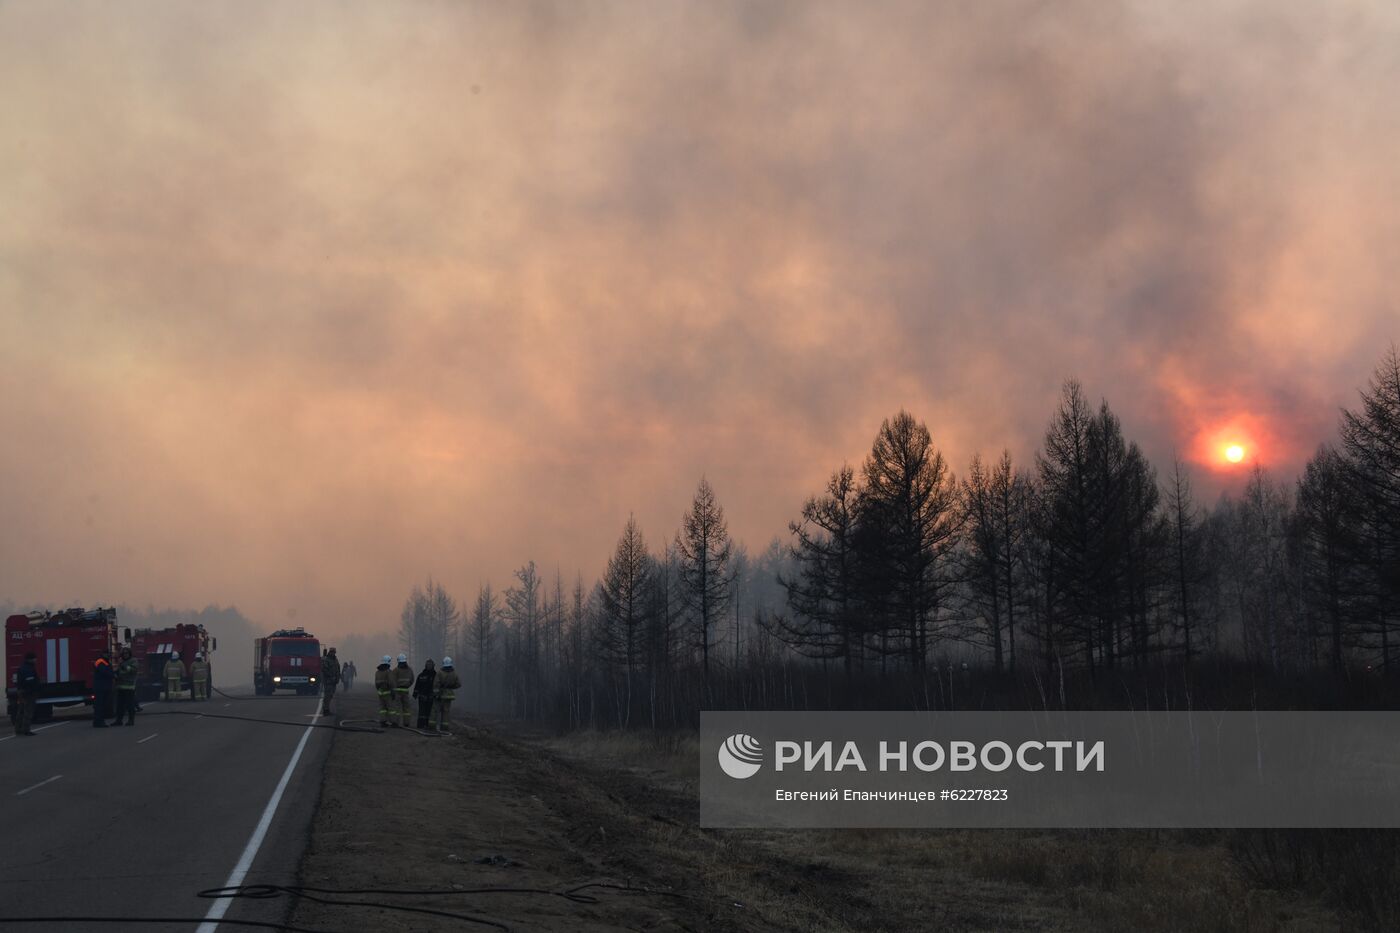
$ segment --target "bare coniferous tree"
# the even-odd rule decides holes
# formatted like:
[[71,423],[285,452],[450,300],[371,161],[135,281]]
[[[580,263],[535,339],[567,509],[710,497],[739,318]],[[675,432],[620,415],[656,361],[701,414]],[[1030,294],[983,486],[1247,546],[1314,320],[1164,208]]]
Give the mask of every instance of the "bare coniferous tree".
[[992,519],[1000,538],[1000,578],[1005,608],[1009,655],[1008,668],[1014,672],[1016,663],[1016,636],[1018,621],[1018,607],[1025,598],[1027,553],[1026,541],[1030,528],[1033,495],[1030,479],[1015,470],[1010,452],[1004,451],[991,477]]
[[561,568],[556,567],[556,571],[549,617],[550,629],[549,644],[550,648],[546,662],[548,671],[557,672],[561,670],[564,646],[565,612],[565,593]]
[[1136,444],[1125,442],[1119,421],[1104,402],[1092,413],[1077,382],[1067,382],[1062,402],[1048,429],[1043,451],[1037,455],[1041,498],[1037,533],[1042,539],[1045,622],[1042,633],[1047,662],[1080,650],[1091,672],[1098,666],[1113,667],[1125,653],[1137,664],[1145,663],[1147,653],[1156,650],[1156,603],[1162,584],[1160,559],[1167,539],[1155,474]]
[[778,572],[777,579],[785,590],[791,617],[773,612],[759,616],[774,635],[804,656],[841,662],[846,678],[851,678],[854,660],[860,655],[862,635],[854,535],[858,492],[853,469],[845,464],[830,477],[823,495],[809,498],[803,507],[801,519],[788,526],[795,540],[788,551],[797,568],[793,573]]
[[690,618],[692,643],[701,655],[702,684],[708,695],[710,680],[710,654],[715,628],[731,596],[730,566],[732,546],[723,512],[707,479],[702,478],[691,506],[676,537],[676,547],[679,559],[678,573],[682,599]]
[[590,721],[585,712],[585,686],[591,679],[588,661],[591,654],[589,650],[591,640],[588,632],[583,579],[580,573],[576,578],[571,594],[571,602],[564,644],[564,675],[566,694],[568,698],[568,721],[571,727],[577,728]]
[[1344,640],[1352,612],[1353,595],[1360,589],[1348,557],[1354,550],[1357,515],[1348,482],[1346,462],[1335,449],[1323,444],[1308,463],[1298,483],[1296,520],[1302,553],[1303,587],[1311,618],[1319,617],[1324,621],[1329,661],[1334,672],[1342,673]]
[[941,452],[934,446],[928,428],[904,410],[884,421],[863,467],[864,482],[858,502],[859,515],[857,543],[865,586],[865,601],[880,619],[897,647],[906,654],[912,671],[923,674],[933,641],[948,620],[949,595],[955,582],[952,554],[958,544],[964,516],[958,506],[957,485]]
[[1174,460],[1171,481],[1168,488],[1166,504],[1171,538],[1173,597],[1177,626],[1181,634],[1183,659],[1188,665],[1194,655],[1206,647],[1201,635],[1202,615],[1199,609],[1202,585],[1205,574],[1203,565],[1204,541],[1200,512],[1193,499],[1190,477],[1179,460]]
[[649,712],[654,729],[660,721],[664,702],[670,721],[675,722],[673,695],[676,653],[677,618],[676,597],[677,560],[674,545],[668,545],[661,553],[651,558],[652,573],[648,589],[649,600],[644,635],[644,662],[647,673]]
[[1255,464],[1238,510],[1241,540],[1247,555],[1242,568],[1245,574],[1245,585],[1250,596],[1246,612],[1246,650],[1266,658],[1271,668],[1278,670],[1283,660],[1286,621],[1282,594],[1287,590],[1285,549],[1289,506],[1286,493],[1259,464]]
[[530,561],[515,572],[517,585],[506,590],[504,613],[510,624],[507,661],[511,669],[511,681],[517,709],[525,716],[542,700],[540,688],[540,641],[542,584],[534,561]]
[[736,541],[731,558],[731,596],[727,612],[732,628],[732,658],[736,669],[740,662],[742,649],[744,621],[742,613],[747,608],[746,597],[750,587],[753,570],[752,561],[745,546],[740,542]]
[[419,647],[425,639],[428,613],[427,609],[428,597],[421,587],[415,584],[401,611],[399,637],[400,650],[411,658],[417,659]]
[[471,655],[476,664],[477,678],[477,708],[480,713],[485,711],[485,688],[488,670],[492,664],[496,635],[497,599],[488,582],[479,589],[468,627],[468,635]]
[[968,473],[961,486],[966,528],[963,556],[966,564],[965,577],[970,600],[974,607],[973,616],[983,622],[983,641],[991,647],[994,670],[999,672],[1005,669],[1004,648],[1007,640],[1005,615],[1009,607],[1002,588],[1003,550],[1005,546],[997,513],[998,498],[993,486],[993,476],[985,470],[979,456],[974,455]]
[[598,647],[601,655],[620,676],[614,690],[618,721],[625,729],[629,723],[633,700],[634,678],[643,662],[653,568],[642,534],[634,518],[630,517],[608,565],[600,589],[602,616]]
[[1392,653],[1392,633],[1400,617],[1400,351],[1392,346],[1372,375],[1368,388],[1362,392],[1360,409],[1343,411],[1341,437],[1348,464],[1348,480],[1352,496],[1361,507],[1362,515],[1358,521],[1352,559],[1363,571],[1361,596],[1364,603],[1365,630],[1379,641],[1381,669],[1387,677],[1393,676]]
[[460,619],[460,614],[455,600],[442,585],[433,581],[430,576],[425,590],[420,635],[415,644],[415,662],[418,667],[425,658],[441,659],[448,651],[448,646],[454,641],[455,629]]

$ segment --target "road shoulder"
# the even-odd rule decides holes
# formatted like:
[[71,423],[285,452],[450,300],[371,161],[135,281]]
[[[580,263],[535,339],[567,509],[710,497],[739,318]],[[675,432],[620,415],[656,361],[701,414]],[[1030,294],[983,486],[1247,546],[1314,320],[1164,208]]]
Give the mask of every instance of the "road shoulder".
[[[698,878],[695,867],[676,854],[639,846],[638,825],[652,822],[652,817],[547,750],[490,732],[471,722],[460,722],[453,738],[428,738],[398,729],[379,734],[338,733],[328,755],[319,806],[299,874],[304,885],[349,889],[423,889],[463,891],[461,895],[434,897],[355,896],[360,899],[464,914],[516,930],[769,930],[782,928],[749,917]],[[292,915],[294,924],[316,929],[375,929],[383,932],[463,928],[461,922],[376,908],[325,906],[302,901]],[[368,719],[374,710],[368,695],[341,697],[339,716]],[[529,888],[531,893],[466,893],[478,888]],[[558,895],[588,883],[575,900]]]

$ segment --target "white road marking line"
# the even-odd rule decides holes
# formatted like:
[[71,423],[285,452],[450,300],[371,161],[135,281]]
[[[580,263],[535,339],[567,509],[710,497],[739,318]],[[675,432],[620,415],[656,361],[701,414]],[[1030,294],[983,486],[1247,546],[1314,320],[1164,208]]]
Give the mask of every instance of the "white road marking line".
[[137,741],[137,744],[143,744],[148,741],[156,737],[159,733],[154,733]]
[[[228,877],[223,887],[230,888],[241,886],[251,868],[260,847],[275,815],[279,803],[305,747],[320,709],[304,732],[236,866]],[[195,933],[215,933],[221,920],[232,902],[232,898],[221,898],[214,901],[206,915],[205,920],[197,929]]]
[[[61,726],[69,724],[69,720],[38,727],[31,730],[36,733]],[[15,738],[15,734],[11,734],[11,735],[0,737],[0,741],[4,741]]]
[[20,791],[16,792],[15,796],[23,796],[31,791],[64,777],[61,775],[56,775]]

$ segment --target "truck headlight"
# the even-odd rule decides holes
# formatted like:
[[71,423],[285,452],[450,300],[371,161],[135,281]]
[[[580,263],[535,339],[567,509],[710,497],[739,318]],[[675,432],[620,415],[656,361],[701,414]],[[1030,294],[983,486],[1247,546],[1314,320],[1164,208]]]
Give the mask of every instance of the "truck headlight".
[[282,678],[279,676],[274,676],[273,678],[273,682],[277,683],[281,681]]
[[309,679],[311,683],[315,683],[316,682],[316,678],[314,676],[309,678]]

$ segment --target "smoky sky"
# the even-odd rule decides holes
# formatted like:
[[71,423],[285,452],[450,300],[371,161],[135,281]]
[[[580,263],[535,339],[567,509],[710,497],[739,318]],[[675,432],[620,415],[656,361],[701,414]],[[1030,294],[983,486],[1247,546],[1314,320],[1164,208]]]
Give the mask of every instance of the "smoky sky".
[[1161,470],[1181,456],[1207,499],[1239,482],[1214,456],[1221,439],[1240,437],[1277,477],[1290,481],[1400,330],[1394,275],[1400,227],[1400,7],[1386,3],[1115,4],[1060,3],[0,3],[0,597],[31,601],[175,605],[234,604],[268,624],[291,616],[334,633],[390,626],[411,583],[432,574],[461,596],[532,558],[548,573],[596,575],[632,512],[654,547],[671,537],[701,475],[713,484],[736,535],[759,551],[837,465],[863,457],[882,419],[905,407],[923,419],[956,468],[1006,448],[1028,465],[1067,377],[1109,402]]

